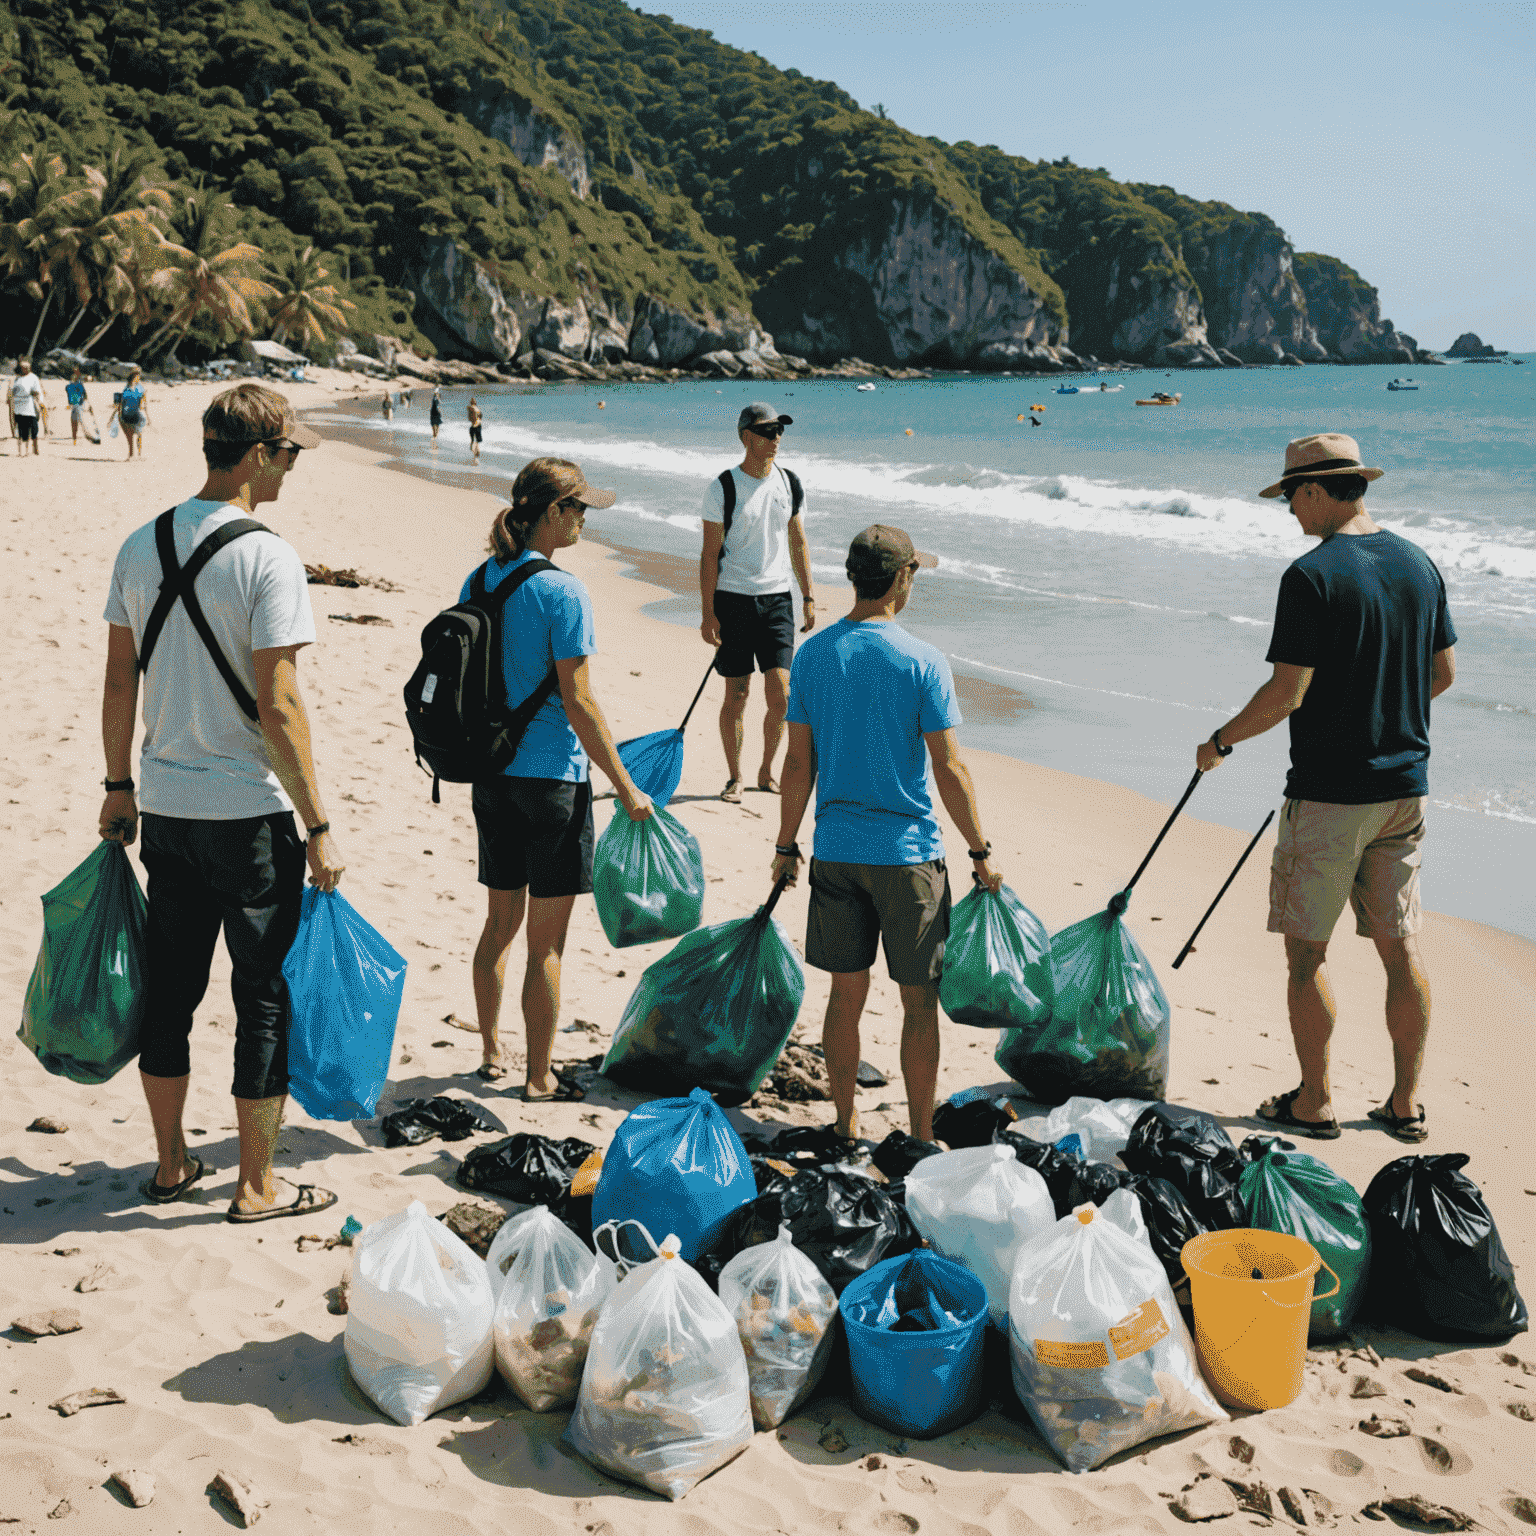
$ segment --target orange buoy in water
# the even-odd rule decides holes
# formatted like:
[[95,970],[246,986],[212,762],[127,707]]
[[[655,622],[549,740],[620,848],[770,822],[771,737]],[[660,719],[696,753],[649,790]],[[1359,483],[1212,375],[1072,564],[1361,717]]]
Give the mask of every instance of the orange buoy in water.
[[598,401],[598,409],[605,409],[606,405],[606,401]]
[[1031,411],[1044,411],[1048,408],[1042,404],[1033,404],[1030,408]]
[[911,436],[915,434],[913,434],[913,429],[907,428],[905,431],[905,435]]
[[1017,421],[1022,422],[1025,418],[1024,413],[1019,413],[1017,417]]

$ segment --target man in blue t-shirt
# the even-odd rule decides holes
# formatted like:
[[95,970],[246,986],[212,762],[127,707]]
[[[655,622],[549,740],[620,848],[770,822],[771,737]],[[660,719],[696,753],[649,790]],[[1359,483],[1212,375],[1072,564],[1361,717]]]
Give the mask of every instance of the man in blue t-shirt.
[[803,644],[791,667],[780,833],[772,874],[794,885],[801,856],[796,838],[814,784],[817,802],[805,960],[833,974],[822,1045],[837,1117],[832,1139],[852,1144],[858,1135],[854,1099],[860,1050],[859,1025],[877,949],[883,939],[888,972],[900,989],[904,1015],[901,1057],[913,1136],[930,1142],[939,1056],[938,990],[951,903],[942,836],[933,808],[931,781],[967,844],[977,879],[994,891],[1002,884],[980,826],[972,783],[953,731],[961,720],[950,669],[942,653],[894,623],[910,597],[917,570],[938,564],[898,529],[875,524],[854,538],[845,565],[857,599],[848,616]]
[[1341,1135],[1331,1104],[1328,1050],[1337,1012],[1325,965],[1328,942],[1347,901],[1354,908],[1358,934],[1373,939],[1387,973],[1386,1020],[1393,1051],[1394,1092],[1368,1115],[1399,1140],[1415,1144],[1428,1138],[1426,1115],[1416,1096],[1430,1019],[1430,990],[1415,937],[1421,925],[1419,870],[1427,801],[1430,701],[1451,686],[1455,675],[1454,634],[1441,575],[1422,549],[1373,523],[1361,499],[1382,470],[1363,466],[1355,439],[1331,432],[1294,440],[1287,447],[1282,478],[1259,495],[1285,498],[1303,531],[1323,542],[1291,564],[1282,577],[1269,660],[1274,673],[1239,714],[1196,749],[1199,769],[1213,769],[1238,744],[1290,718],[1291,752],[1284,813],[1273,862],[1268,930],[1285,936],[1290,1024],[1302,1074],[1302,1085],[1259,1106],[1258,1117],[1294,1133],[1329,1140]]

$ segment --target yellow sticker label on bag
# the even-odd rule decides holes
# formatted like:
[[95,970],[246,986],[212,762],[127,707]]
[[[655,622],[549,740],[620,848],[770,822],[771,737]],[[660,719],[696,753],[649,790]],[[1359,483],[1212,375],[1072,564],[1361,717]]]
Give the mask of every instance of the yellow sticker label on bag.
[[1037,1363],[1042,1366],[1072,1369],[1094,1369],[1106,1367],[1109,1363],[1109,1354],[1103,1342],[1098,1340],[1075,1342],[1048,1340],[1037,1340],[1034,1346]]
[[1148,1301],[1108,1330],[1110,1341],[1117,1359],[1123,1361],[1149,1349],[1169,1334],[1169,1326],[1155,1297]]

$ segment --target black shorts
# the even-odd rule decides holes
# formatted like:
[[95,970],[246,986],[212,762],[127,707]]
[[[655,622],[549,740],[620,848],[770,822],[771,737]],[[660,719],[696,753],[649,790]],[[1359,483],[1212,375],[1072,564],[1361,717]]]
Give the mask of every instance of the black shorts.
[[590,783],[539,778],[502,776],[473,786],[472,804],[479,840],[479,883],[492,889],[514,891],[527,887],[532,897],[551,898],[589,894],[593,888],[593,821]]
[[813,967],[830,972],[858,972],[871,968],[882,940],[888,972],[897,985],[921,985],[939,980],[949,926],[951,899],[945,861],[936,860],[914,865],[881,865],[813,860],[809,867],[810,898],[804,961]]
[[482,427],[477,424],[470,426],[469,431],[470,440],[475,443],[480,443],[482,440]]
[[18,438],[22,441],[34,440],[38,437],[39,419],[37,415],[15,414],[14,419]]
[[720,627],[721,643],[715,659],[714,671],[726,678],[750,676],[756,663],[758,671],[789,670],[793,658],[795,625],[792,596],[789,592],[756,596],[750,596],[717,590],[714,595],[714,613]]
[[213,953],[221,925],[231,960],[235,1026],[233,1096],[243,1099],[267,1099],[286,1093],[289,1003],[281,969],[298,928],[306,856],[290,812],[235,820],[198,820],[143,814],[141,856],[148,879],[148,994],[141,1039],[140,1070],[154,1077],[177,1078],[190,1070],[189,1038],[195,1011],[206,992]]

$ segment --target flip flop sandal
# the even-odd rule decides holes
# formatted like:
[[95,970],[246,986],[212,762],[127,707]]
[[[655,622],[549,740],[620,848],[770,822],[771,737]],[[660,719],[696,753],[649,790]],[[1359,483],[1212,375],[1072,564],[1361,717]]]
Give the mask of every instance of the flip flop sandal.
[[724,802],[736,804],[742,803],[742,791],[741,780],[729,779],[719,798]]
[[576,1103],[583,1102],[586,1097],[586,1091],[573,1083],[557,1079],[557,1088],[548,1094],[531,1094],[525,1084],[522,1101],[527,1104],[535,1104],[555,1102],[567,1102]]
[[1311,1121],[1296,1117],[1293,1104],[1303,1089],[1299,1088],[1278,1096],[1270,1102],[1271,1108],[1261,1105],[1255,1112],[1255,1116],[1266,1123],[1281,1126],[1297,1134],[1323,1140],[1339,1139],[1342,1133],[1337,1120]]
[[140,1184],[139,1189],[145,1199],[154,1204],[167,1204],[177,1201],[185,1194],[205,1175],[205,1166],[200,1159],[192,1156],[191,1161],[195,1166],[194,1172],[181,1182],[169,1187],[158,1186],[153,1176]]
[[780,793],[780,787],[778,781],[770,777],[767,782],[759,782],[756,786],[757,791],[772,794],[776,794]]
[[290,1216],[311,1214],[328,1208],[338,1203],[338,1196],[334,1193],[309,1184],[297,1185],[297,1197],[293,1203],[255,1212],[242,1212],[233,1201],[226,1214],[226,1221],[236,1224],[252,1224]]
[[499,1081],[508,1075],[508,1070],[505,1065],[499,1062],[482,1062],[475,1070],[475,1075],[482,1080],[489,1082]]
[[1422,1105],[1418,1105],[1418,1115],[1410,1117],[1399,1117],[1391,1110],[1390,1100],[1385,1104],[1367,1110],[1367,1118],[1382,1125],[1390,1134],[1400,1141],[1411,1144],[1424,1142],[1428,1135],[1426,1114]]

